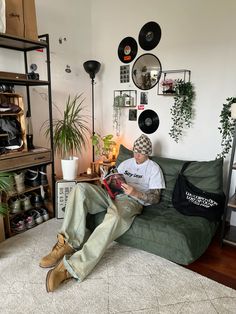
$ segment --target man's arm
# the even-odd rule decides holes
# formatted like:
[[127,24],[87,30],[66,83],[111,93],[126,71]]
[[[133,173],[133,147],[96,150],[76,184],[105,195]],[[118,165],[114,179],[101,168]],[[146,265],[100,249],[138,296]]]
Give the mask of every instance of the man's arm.
[[146,192],[135,191],[137,196],[135,196],[135,197],[145,202],[146,203],[152,204],[156,204],[159,203],[160,199],[161,191],[160,189],[151,189]]
[[132,196],[136,198],[145,202],[145,203],[154,204],[159,203],[160,199],[161,191],[160,189],[150,189],[146,192],[141,192],[136,190],[136,189],[131,186],[127,184],[122,184],[122,188],[124,189],[125,194]]

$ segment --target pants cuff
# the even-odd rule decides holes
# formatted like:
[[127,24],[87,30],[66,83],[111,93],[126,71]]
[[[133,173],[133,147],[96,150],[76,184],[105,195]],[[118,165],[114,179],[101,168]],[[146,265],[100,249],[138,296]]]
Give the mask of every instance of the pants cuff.
[[78,275],[73,269],[68,260],[70,256],[65,255],[63,258],[63,262],[65,267],[70,274],[70,275],[76,279],[80,282],[81,282],[80,277]]

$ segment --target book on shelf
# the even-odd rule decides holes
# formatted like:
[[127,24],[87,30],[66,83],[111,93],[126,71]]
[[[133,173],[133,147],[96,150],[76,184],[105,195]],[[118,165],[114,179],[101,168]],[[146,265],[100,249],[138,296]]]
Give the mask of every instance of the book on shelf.
[[108,173],[104,172],[101,168],[102,176],[102,178],[104,186],[112,199],[115,199],[116,196],[120,194],[124,194],[124,191],[121,185],[126,182],[125,178],[123,174],[118,173],[116,168],[112,168]]

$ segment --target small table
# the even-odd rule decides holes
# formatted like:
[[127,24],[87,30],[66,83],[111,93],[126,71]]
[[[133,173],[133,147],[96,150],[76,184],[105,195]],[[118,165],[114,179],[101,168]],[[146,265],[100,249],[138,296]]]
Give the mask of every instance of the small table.
[[96,184],[100,182],[100,176],[96,174],[90,175],[89,175],[85,173],[81,173],[75,180],[77,183],[80,182],[87,182]]

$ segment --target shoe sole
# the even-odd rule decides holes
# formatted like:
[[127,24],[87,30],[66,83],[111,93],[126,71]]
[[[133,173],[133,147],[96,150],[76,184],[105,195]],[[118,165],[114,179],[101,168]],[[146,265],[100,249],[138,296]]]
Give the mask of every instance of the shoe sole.
[[61,260],[60,261],[52,265],[44,266],[43,266],[39,264],[40,267],[43,268],[51,268],[56,266]]
[[48,284],[50,275],[52,273],[53,269],[52,269],[47,273],[46,280],[46,290],[48,293],[53,291],[49,290]]

